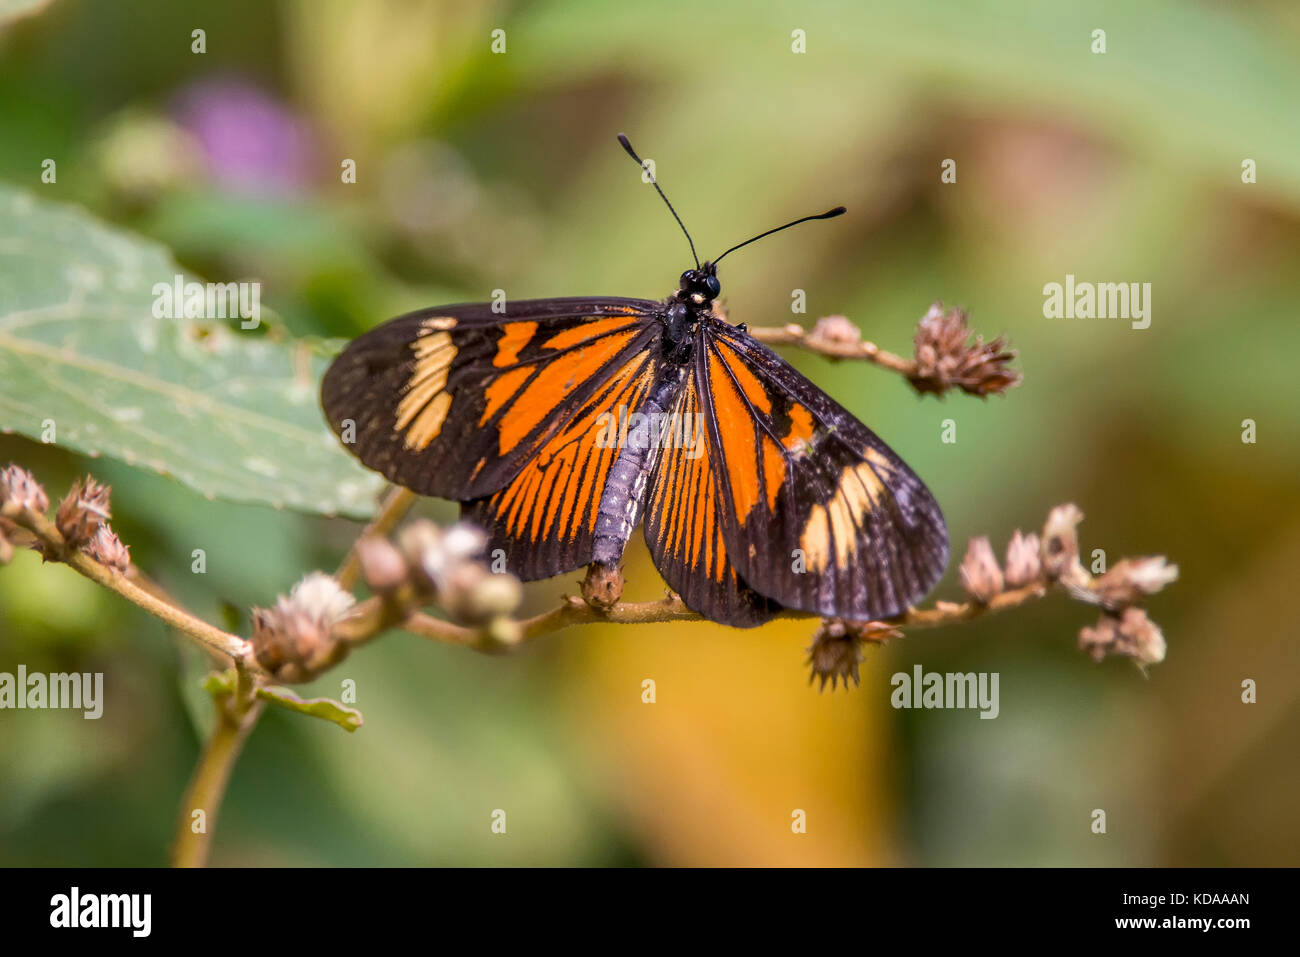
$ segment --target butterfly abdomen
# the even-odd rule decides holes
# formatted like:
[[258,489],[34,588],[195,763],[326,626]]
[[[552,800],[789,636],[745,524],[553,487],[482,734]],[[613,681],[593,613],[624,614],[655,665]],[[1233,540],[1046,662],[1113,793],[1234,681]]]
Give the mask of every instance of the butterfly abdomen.
[[609,566],[616,565],[641,517],[649,479],[656,465],[665,435],[662,426],[682,384],[685,370],[681,366],[665,365],[643,404],[628,413],[628,427],[618,429],[623,445],[607,479],[601,498],[596,519],[592,561]]

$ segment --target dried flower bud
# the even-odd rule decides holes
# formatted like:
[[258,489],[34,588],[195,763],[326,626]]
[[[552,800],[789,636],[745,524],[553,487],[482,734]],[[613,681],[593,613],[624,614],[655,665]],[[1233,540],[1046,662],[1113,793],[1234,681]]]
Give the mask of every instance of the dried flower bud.
[[86,553],[98,562],[123,574],[127,572],[131,563],[129,547],[124,545],[108,525],[104,523],[85,547]]
[[374,536],[364,538],[357,543],[357,557],[363,579],[371,590],[377,593],[386,593],[398,589],[408,578],[408,568],[406,560],[400,551],[385,538]]
[[488,541],[486,533],[476,526],[465,522],[460,522],[445,531],[442,540],[443,549],[448,561],[461,562],[479,558],[486,549]]
[[1019,588],[1038,580],[1042,573],[1039,538],[1034,534],[1024,535],[1016,529],[1008,545],[1005,566],[1005,577],[1006,585],[1011,588]]
[[60,504],[56,514],[56,524],[70,548],[81,548],[87,544],[110,518],[109,498],[111,489],[88,475],[84,480],[78,479]]
[[504,649],[511,648],[523,640],[524,634],[522,624],[507,616],[501,616],[490,621],[484,629],[484,633],[488,644],[481,650]]
[[1129,606],[1121,614],[1103,613],[1096,627],[1086,627],[1080,630],[1078,647],[1099,662],[1109,655],[1119,654],[1131,657],[1142,668],[1163,661],[1166,653],[1166,643],[1160,628],[1149,619],[1144,610]]
[[871,621],[865,623],[846,625],[852,629],[861,641],[883,644],[890,640],[903,637],[903,632],[896,626],[880,621]]
[[417,583],[427,589],[440,590],[449,563],[443,546],[443,534],[441,529],[431,521],[421,519],[410,523],[401,529],[398,536],[398,545],[408,561]]
[[1122,559],[1092,584],[1091,589],[1097,600],[1103,607],[1115,610],[1134,604],[1146,596],[1155,593],[1178,578],[1178,566],[1168,564],[1164,556],[1150,556],[1146,557]]
[[308,574],[294,586],[288,599],[300,610],[327,626],[331,627],[345,616],[355,603],[354,597],[340,586],[337,580],[324,572],[317,571]]
[[967,552],[959,569],[962,586],[971,597],[982,604],[987,604],[1003,590],[1003,576],[987,537],[978,537],[970,540]]
[[23,512],[43,514],[49,509],[49,500],[43,488],[29,471],[13,464],[0,471],[0,510],[8,514],[16,514]]
[[819,319],[815,325],[812,334],[812,339],[839,345],[850,345],[861,341],[861,330],[843,315],[831,315]]
[[826,684],[830,683],[833,690],[837,689],[839,680],[843,679],[846,691],[851,680],[854,686],[860,685],[859,665],[862,659],[860,638],[854,629],[837,619],[825,619],[822,623],[807,651],[811,670],[810,681],[820,679],[819,691],[824,691]]
[[624,579],[618,567],[592,563],[588,567],[581,589],[584,600],[590,605],[603,610],[612,607],[620,599],[624,585]]
[[1044,527],[1041,546],[1042,565],[1050,579],[1077,585],[1086,583],[1089,577],[1079,561],[1078,553],[1077,526],[1083,518],[1083,514],[1073,503],[1056,506],[1051,512]]
[[523,599],[523,591],[521,583],[512,575],[487,573],[461,601],[463,619],[472,622],[489,621],[510,615],[517,610]]
[[344,658],[349,649],[345,643],[334,640],[331,634],[334,625],[345,616],[354,603],[353,596],[343,590],[335,579],[321,572],[312,572],[295,586],[288,597],[280,596],[272,609],[254,608],[252,641],[256,658],[278,681],[299,682],[309,680]]
[[909,379],[918,391],[941,394],[953,386],[980,397],[1004,392],[1021,381],[1020,373],[1008,368],[1006,364],[1015,358],[1016,353],[1005,349],[1004,341],[999,337],[984,345],[981,336],[975,336],[973,343],[968,342],[971,336],[966,313],[958,309],[945,311],[940,303],[935,302],[919,323],[914,337],[916,370]]
[[438,596],[440,604],[452,618],[469,625],[482,627],[495,619],[515,612],[522,600],[522,586],[513,575],[491,573],[480,563],[466,562],[453,567],[445,579]]

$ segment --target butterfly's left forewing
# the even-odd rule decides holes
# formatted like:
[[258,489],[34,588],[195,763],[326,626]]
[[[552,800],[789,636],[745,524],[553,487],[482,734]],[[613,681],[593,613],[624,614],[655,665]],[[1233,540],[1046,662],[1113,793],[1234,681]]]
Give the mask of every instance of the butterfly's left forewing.
[[502,489],[554,443],[555,437],[631,363],[645,363],[659,329],[654,317],[658,305],[649,301],[581,298],[511,302],[502,316],[485,303],[441,307],[396,318],[355,339],[329,368],[322,385],[322,403],[328,420],[346,445],[366,465],[396,483],[423,494],[463,501],[488,496]]
[[694,366],[721,494],[721,521],[728,550],[739,573],[754,589],[786,606],[829,616],[863,620],[894,616],[922,598],[941,577],[948,559],[948,537],[941,511],[923,482],[875,434],[772,351],[734,327],[718,321],[702,322],[697,333]]

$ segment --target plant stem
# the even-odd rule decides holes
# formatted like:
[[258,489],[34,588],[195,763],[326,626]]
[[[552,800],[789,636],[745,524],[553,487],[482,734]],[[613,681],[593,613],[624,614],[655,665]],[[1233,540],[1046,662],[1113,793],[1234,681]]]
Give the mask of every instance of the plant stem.
[[[215,700],[219,721],[204,749],[181,803],[171,860],[174,867],[203,867],[207,865],[218,816],[231,773],[247,739],[263,710],[264,703],[256,697],[240,708],[234,695],[222,695]],[[204,812],[201,830],[196,830],[193,813],[196,809]]]
[[40,513],[25,513],[14,516],[13,521],[36,535],[46,559],[64,562],[85,577],[117,593],[170,626],[194,639],[208,649],[226,657],[256,673],[265,673],[253,656],[251,644],[240,637],[224,631],[170,603],[152,590],[142,587],[120,573],[101,564],[82,551],[71,549],[54,523]]

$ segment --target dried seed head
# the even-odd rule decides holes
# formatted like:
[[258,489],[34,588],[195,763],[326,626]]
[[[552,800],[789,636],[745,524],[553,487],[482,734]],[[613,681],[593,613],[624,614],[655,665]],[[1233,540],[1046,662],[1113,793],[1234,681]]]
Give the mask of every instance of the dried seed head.
[[0,471],[0,510],[10,514],[16,514],[20,512],[43,514],[49,509],[49,500],[43,488],[29,471],[13,464]]
[[81,548],[91,541],[100,527],[110,519],[109,501],[111,489],[87,475],[84,480],[78,479],[60,504],[56,514],[56,524],[70,548]]
[[1003,590],[1003,576],[987,537],[978,537],[970,540],[967,552],[959,569],[962,586],[969,595],[981,604],[987,604]]
[[128,571],[131,563],[129,547],[124,545],[108,525],[104,524],[100,526],[95,535],[85,546],[86,553],[98,562],[123,574]]
[[1136,603],[1176,580],[1178,576],[1178,566],[1169,564],[1163,555],[1123,559],[1092,583],[1092,590],[1098,602],[1107,609],[1117,610]]
[[811,335],[814,340],[818,340],[839,345],[850,345],[861,341],[861,330],[843,315],[831,315],[819,319],[815,325]]
[[14,552],[13,546],[6,535],[4,527],[0,524],[0,566],[8,565],[12,560]]
[[592,563],[588,567],[581,589],[584,600],[590,605],[602,610],[612,607],[620,599],[624,585],[624,579],[618,567]]
[[436,524],[423,518],[410,523],[401,529],[398,535],[398,545],[408,561],[416,584],[427,590],[440,591],[449,563],[443,544],[443,532]]
[[393,591],[406,582],[409,572],[405,556],[385,538],[374,536],[361,539],[357,545],[357,556],[363,579],[371,590],[377,593],[385,593]]
[[1034,534],[1024,535],[1016,529],[1008,545],[1005,566],[1005,577],[1006,585],[1011,588],[1019,588],[1038,580],[1042,573],[1039,538]]
[[459,592],[449,604],[454,604],[457,610],[457,617],[470,624],[482,624],[511,615],[519,607],[523,597],[522,585],[513,575],[488,573],[477,565],[467,565],[463,568],[478,570],[480,574],[472,586]]
[[959,309],[945,311],[940,303],[935,302],[918,324],[914,338],[916,371],[910,378],[917,391],[941,394],[954,386],[981,398],[990,394],[1001,394],[1021,381],[1020,373],[1007,367],[1007,363],[1015,358],[1016,352],[1007,350],[1000,336],[986,345],[978,335],[971,344],[967,313]]
[[1089,577],[1079,561],[1078,552],[1077,527],[1084,515],[1073,503],[1056,506],[1051,512],[1044,527],[1041,546],[1042,565],[1050,580],[1062,580],[1067,584],[1086,584]]
[[1107,612],[1102,614],[1096,627],[1084,627],[1079,634],[1079,647],[1099,662],[1109,655],[1124,655],[1132,658],[1143,669],[1164,660],[1166,653],[1166,642],[1160,629],[1140,608],[1130,607],[1117,614]]
[[452,562],[463,562],[477,559],[483,555],[488,543],[487,535],[478,527],[465,522],[460,522],[445,531],[442,540],[442,546],[447,559]]
[[331,627],[345,616],[355,603],[354,597],[340,586],[337,580],[326,573],[315,571],[307,575],[292,588],[288,600],[298,609],[327,627]]
[[354,603],[353,597],[342,589],[334,578],[320,572],[312,572],[295,586],[288,597],[280,596],[272,609],[254,608],[252,641],[256,658],[278,681],[299,682],[309,680],[345,657],[349,649],[345,643],[334,640],[331,633],[334,625],[345,616]]
[[480,563],[466,562],[453,567],[444,580],[439,596],[439,603],[455,619],[468,625],[482,626],[497,618],[508,615],[517,609],[523,598],[522,587],[516,577],[506,574],[492,574]]
[[820,679],[819,691],[823,691],[829,681],[833,690],[837,689],[842,678],[847,691],[851,680],[854,686],[860,685],[859,665],[862,659],[861,643],[855,630],[838,619],[826,619],[814,636],[813,642],[808,649],[808,663],[811,669],[810,682]]

